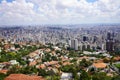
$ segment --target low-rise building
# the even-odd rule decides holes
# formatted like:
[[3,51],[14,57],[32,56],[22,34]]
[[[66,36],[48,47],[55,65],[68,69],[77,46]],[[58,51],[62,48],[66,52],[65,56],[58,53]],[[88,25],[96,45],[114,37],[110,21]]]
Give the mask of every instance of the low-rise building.
[[10,60],[12,61],[9,61],[11,65],[15,65],[20,63],[15,60]]
[[31,76],[23,74],[10,74],[9,76],[4,79],[5,80],[45,80],[43,77],[39,76]]
[[61,79],[59,80],[72,80],[73,75],[71,74],[73,73],[65,73],[63,72],[61,76]]
[[93,63],[92,67],[96,70],[99,69],[104,69],[108,66],[107,65],[106,63],[99,62],[101,63]]

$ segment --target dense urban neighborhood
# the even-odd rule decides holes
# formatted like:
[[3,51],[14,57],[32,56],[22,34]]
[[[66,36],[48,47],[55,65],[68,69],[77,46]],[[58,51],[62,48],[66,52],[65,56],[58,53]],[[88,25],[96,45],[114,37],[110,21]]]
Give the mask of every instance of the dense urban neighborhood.
[[[36,27],[37,29],[28,28],[26,29],[21,27],[1,28],[0,29],[1,36],[0,41],[0,80],[102,80],[100,79],[107,80],[120,80],[120,37],[119,33],[120,29],[119,26],[115,28],[115,26],[108,27],[102,26],[105,29],[97,29],[99,28],[93,29],[93,27],[86,28],[82,27],[73,28],[69,26],[66,26],[66,28],[52,27],[44,27],[40,28]],[[44,34],[44,37],[40,37],[41,34]],[[35,33],[32,33],[34,29]],[[39,30],[41,31],[36,31]]]

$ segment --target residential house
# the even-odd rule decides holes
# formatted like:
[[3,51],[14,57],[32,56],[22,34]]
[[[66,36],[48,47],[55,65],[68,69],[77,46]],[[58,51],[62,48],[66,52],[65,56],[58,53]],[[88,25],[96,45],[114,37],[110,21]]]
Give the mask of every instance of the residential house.
[[105,69],[107,66],[107,64],[102,62],[97,62],[99,63],[93,63],[92,66],[95,70],[101,69]]
[[39,76],[31,76],[23,74],[10,74],[9,76],[4,79],[5,80],[45,80],[43,77]]
[[61,79],[59,80],[73,80],[72,77],[73,77],[72,73],[65,73],[63,72],[61,76]]

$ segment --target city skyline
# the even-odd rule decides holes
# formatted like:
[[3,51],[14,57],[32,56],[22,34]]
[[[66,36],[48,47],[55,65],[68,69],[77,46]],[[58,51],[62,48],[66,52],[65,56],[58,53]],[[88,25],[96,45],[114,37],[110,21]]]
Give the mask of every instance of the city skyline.
[[39,0],[4,0],[0,0],[0,25],[32,25],[49,24],[92,24],[103,23],[108,24],[115,23],[119,23],[120,19],[120,1],[118,0],[43,0],[45,1]]

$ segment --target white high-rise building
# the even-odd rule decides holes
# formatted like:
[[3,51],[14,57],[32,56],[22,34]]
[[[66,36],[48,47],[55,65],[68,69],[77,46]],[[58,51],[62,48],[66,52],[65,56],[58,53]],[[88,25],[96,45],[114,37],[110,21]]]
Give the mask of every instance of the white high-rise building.
[[104,44],[102,44],[101,47],[102,50],[106,50],[105,47],[106,49],[106,45]]
[[68,43],[71,48],[71,40],[69,38]]
[[78,40],[76,38],[74,41],[74,49],[77,50],[78,50]]
[[76,39],[72,39],[74,40],[69,40],[68,42],[71,48],[76,49],[74,50],[78,50],[78,40]]

